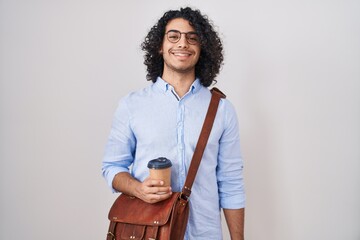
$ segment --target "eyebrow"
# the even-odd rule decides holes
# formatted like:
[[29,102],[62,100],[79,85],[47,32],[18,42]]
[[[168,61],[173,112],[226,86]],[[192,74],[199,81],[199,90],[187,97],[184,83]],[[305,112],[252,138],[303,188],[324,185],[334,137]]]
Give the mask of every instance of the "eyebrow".
[[197,32],[196,31],[182,32],[176,29],[171,29],[166,32],[172,32],[170,31],[174,32],[187,33],[192,33],[197,34]]

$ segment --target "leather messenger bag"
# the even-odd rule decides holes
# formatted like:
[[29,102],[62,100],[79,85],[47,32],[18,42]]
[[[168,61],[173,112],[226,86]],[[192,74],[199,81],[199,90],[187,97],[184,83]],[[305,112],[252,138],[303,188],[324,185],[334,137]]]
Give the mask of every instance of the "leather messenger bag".
[[211,89],[212,95],[208,110],[204,122],[191,162],[186,180],[181,192],[173,192],[170,198],[163,201],[151,204],[143,201],[135,197],[122,194],[117,198],[111,208],[108,216],[110,224],[106,240],[183,240],[188,220],[189,212],[189,207],[188,202],[191,192],[191,188],[195,178],[205,148],[213,125],[219,103],[221,98],[225,98],[224,94],[216,88]]

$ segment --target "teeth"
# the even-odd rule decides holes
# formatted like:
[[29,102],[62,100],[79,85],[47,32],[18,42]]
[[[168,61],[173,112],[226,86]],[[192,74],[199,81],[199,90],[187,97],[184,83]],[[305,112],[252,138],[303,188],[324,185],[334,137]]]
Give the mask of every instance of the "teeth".
[[175,56],[188,56],[191,54],[183,53],[174,53]]

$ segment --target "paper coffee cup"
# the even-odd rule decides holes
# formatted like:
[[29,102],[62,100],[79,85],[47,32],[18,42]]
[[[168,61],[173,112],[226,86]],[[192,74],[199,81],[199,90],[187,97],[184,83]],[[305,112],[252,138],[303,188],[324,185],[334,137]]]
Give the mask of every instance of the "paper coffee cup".
[[171,186],[171,168],[172,164],[170,160],[164,157],[160,157],[156,159],[154,159],[148,162],[148,166],[150,175],[150,178],[156,180],[161,180],[165,183],[161,186]]

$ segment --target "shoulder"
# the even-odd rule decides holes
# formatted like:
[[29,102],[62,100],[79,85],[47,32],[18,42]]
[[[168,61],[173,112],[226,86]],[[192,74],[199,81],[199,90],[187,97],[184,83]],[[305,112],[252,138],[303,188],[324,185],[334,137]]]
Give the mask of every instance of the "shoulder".
[[[229,99],[225,98],[221,98],[220,101],[218,109],[218,111],[223,113],[228,112],[232,113],[231,114],[235,113],[235,109],[234,106]],[[198,95],[198,99],[205,101],[208,103],[209,103],[212,96],[211,89],[210,89],[206,87],[202,86],[200,90]]]
[[225,111],[235,112],[235,108],[234,106],[229,99],[225,98],[221,98],[219,105],[219,108],[224,110]]
[[[235,112],[235,109],[233,105],[229,99],[225,97],[223,98],[221,98],[220,101],[219,106],[219,110],[217,111],[225,111],[225,112],[229,111],[231,112]],[[211,98],[211,90],[209,89],[207,89],[208,93],[210,96]]]
[[139,104],[142,102],[147,101],[150,96],[151,98],[152,93],[151,88],[152,84],[148,86],[134,91],[132,91],[126,95],[121,98],[120,97],[119,104],[124,104],[128,105]]
[[237,122],[238,120],[237,113],[235,108],[231,101],[227,98],[221,98],[220,101],[217,114],[225,125],[233,124]]

